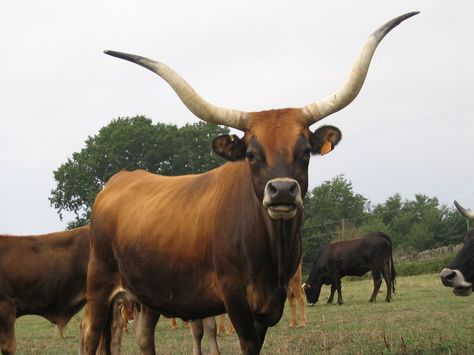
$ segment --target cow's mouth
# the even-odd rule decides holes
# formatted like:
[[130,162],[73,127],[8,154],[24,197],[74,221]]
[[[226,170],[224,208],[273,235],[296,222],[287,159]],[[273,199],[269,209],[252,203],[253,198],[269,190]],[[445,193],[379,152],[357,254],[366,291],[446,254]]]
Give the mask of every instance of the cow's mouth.
[[293,204],[272,204],[267,207],[268,212],[271,218],[276,219],[291,219],[295,217],[297,212],[297,206]]
[[453,292],[456,296],[467,296],[471,295],[472,291],[472,284],[468,285],[462,285],[454,287]]

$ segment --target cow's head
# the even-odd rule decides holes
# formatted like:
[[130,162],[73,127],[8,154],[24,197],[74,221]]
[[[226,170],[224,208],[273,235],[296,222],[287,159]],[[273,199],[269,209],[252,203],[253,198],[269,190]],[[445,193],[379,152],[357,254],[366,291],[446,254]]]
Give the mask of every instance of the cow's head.
[[317,275],[310,275],[308,279],[302,286],[305,293],[308,306],[314,306],[318,302],[321,291],[323,285],[328,285],[332,284],[332,280],[330,276],[321,271],[321,273]]
[[[443,269],[440,275],[442,283],[447,287],[453,287],[453,294],[460,296],[469,296],[472,292],[474,280],[474,229],[471,229],[464,239],[464,244],[462,248],[456,256],[445,269]],[[456,207],[464,217],[474,220],[474,212],[465,209],[455,201],[454,202]]]
[[216,138],[213,143],[213,148],[216,153],[230,161],[245,160],[251,173],[254,190],[272,219],[292,219],[302,207],[302,201],[307,189],[308,179],[307,175],[310,154],[327,154],[341,140],[341,133],[337,128],[330,126],[321,127],[314,132],[310,131],[310,126],[316,122],[348,105],[358,94],[364,82],[372,56],[378,44],[386,34],[404,20],[419,12],[412,12],[396,18],[381,27],[369,38],[358,57],[345,84],[330,96],[301,108],[283,109],[258,112],[245,112],[215,106],[206,101],[179,75],[165,64],[135,55],[106,50],[107,54],[136,63],[154,72],[170,84],[185,105],[199,118],[207,122],[228,126],[242,131],[244,135],[240,138],[234,135],[224,135]]

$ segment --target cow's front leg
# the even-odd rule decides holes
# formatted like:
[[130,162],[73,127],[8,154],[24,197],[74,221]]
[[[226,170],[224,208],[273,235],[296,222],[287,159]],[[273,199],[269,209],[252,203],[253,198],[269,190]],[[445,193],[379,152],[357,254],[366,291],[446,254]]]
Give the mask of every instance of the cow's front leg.
[[16,350],[16,343],[14,327],[15,322],[16,318],[16,310],[14,306],[11,302],[7,301],[0,301],[0,345],[1,351],[3,355],[11,355],[15,354]]
[[244,300],[237,298],[230,300],[226,300],[225,305],[230,319],[238,336],[242,352],[245,355],[254,355],[259,354],[261,349],[266,332],[266,328],[259,325],[257,330],[254,323],[253,315],[247,302]]
[[335,285],[332,282],[331,285],[330,296],[327,301],[328,304],[332,304],[333,302],[334,296],[336,289]]
[[341,305],[343,304],[342,292],[341,281],[339,277],[335,277],[337,278],[334,278],[335,287],[337,291],[338,295],[338,304]]

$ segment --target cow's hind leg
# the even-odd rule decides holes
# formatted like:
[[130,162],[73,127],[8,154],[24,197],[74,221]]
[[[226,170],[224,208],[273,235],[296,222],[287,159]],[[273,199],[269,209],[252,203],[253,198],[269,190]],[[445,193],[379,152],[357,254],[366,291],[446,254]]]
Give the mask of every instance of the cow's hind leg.
[[306,299],[302,291],[301,290],[297,297],[300,308],[300,327],[305,327],[307,322],[306,307]]
[[288,297],[288,302],[290,306],[290,322],[289,327],[292,328],[296,327],[296,316],[297,318],[296,311],[296,301],[295,296],[293,292],[289,292]]
[[138,307],[133,324],[133,329],[137,342],[142,354],[151,355],[156,355],[155,344],[155,328],[160,316],[158,312],[140,304]]
[[218,348],[217,339],[217,330],[215,317],[209,317],[202,320],[203,322],[204,330],[209,340],[210,344],[210,351],[211,355],[220,355],[219,346]]
[[190,322],[190,330],[192,335],[193,341],[193,355],[202,355],[201,345],[204,332],[203,323],[202,319],[197,319]]
[[[107,326],[111,316],[110,311],[111,300],[119,277],[118,272],[101,260],[96,257],[92,247],[88,266],[87,287],[87,311],[84,323],[84,354],[93,355],[96,353],[101,336],[108,331]],[[110,335],[109,340],[105,342],[106,346],[104,350],[106,353],[110,352]]]
[[390,259],[389,261],[388,257],[384,263],[382,270],[382,274],[387,287],[387,292],[385,301],[390,303],[392,296],[392,278],[390,266]]
[[11,355],[15,354],[16,348],[16,343],[14,327],[15,322],[16,318],[16,310],[14,306],[9,302],[5,301],[0,301],[0,345],[1,351],[3,355]]
[[377,295],[381,286],[382,282],[381,274],[380,270],[372,270],[372,274],[374,285],[373,292],[370,299],[369,298],[369,302],[375,302],[376,298]]

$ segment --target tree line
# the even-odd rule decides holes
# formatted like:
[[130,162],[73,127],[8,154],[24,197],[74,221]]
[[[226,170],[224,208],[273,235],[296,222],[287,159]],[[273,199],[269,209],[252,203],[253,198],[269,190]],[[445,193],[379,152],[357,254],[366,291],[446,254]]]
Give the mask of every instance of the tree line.
[[[223,164],[224,160],[212,152],[211,143],[216,136],[229,133],[227,128],[201,122],[178,127],[172,124],[152,123],[151,119],[142,116],[116,118],[96,134],[86,139],[84,148],[69,159],[53,172],[56,186],[51,192],[50,203],[57,211],[62,220],[65,212],[74,216],[68,223],[69,229],[89,223],[91,208],[97,194],[112,175],[123,169],[131,170],[142,169],[165,175],[179,175],[205,172]],[[305,268],[309,267],[318,249],[323,245],[332,241],[357,237],[371,231],[381,231],[390,235],[395,248],[418,251],[462,242],[466,229],[466,222],[454,208],[440,204],[437,198],[419,194],[412,200],[403,199],[397,192],[382,203],[373,204],[365,197],[353,191],[352,183],[343,175],[339,175],[308,192],[305,198],[301,234],[303,242]]]
[[396,193],[386,199],[384,203],[372,204],[366,197],[354,192],[352,184],[343,174],[324,182],[308,193],[305,198],[302,231],[305,266],[310,265],[318,249],[328,242],[359,237],[369,232],[378,231],[388,234],[392,239],[394,248],[402,249],[408,252],[417,252],[442,246],[462,243],[467,228],[466,221],[455,208],[440,204],[437,198],[420,194],[416,194],[413,199],[402,199],[401,195]]

